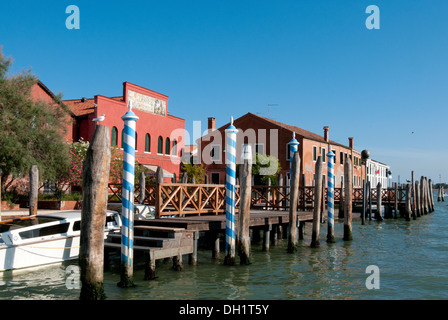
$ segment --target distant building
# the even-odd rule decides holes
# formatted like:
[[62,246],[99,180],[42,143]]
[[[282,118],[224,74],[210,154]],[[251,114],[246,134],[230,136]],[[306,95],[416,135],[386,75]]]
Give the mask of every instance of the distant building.
[[375,188],[380,181],[383,188],[387,188],[388,186],[388,174],[390,167],[383,163],[371,159],[367,159],[366,162],[366,169],[367,181],[371,181],[371,188]]
[[[274,120],[250,113],[234,120],[234,125],[239,131],[237,138],[237,159],[241,158],[242,144],[251,144],[253,152],[265,155],[272,155],[279,159],[281,170],[280,174],[284,176],[289,175],[290,161],[288,149],[288,144],[291,140],[294,132],[299,143],[298,148],[301,160],[300,165],[301,173],[305,175],[305,182],[308,186],[313,185],[316,160],[318,156],[323,156],[323,175],[326,182],[327,170],[327,154],[331,148],[335,153],[335,184],[337,188],[343,184],[344,162],[346,157],[353,159],[354,177],[354,187],[361,187],[366,174],[361,159],[361,152],[354,149],[352,137],[348,138],[349,142],[348,146],[329,140],[329,127],[325,126],[323,136],[292,125],[285,124]],[[205,165],[208,182],[225,184],[226,169],[225,160],[225,130],[229,125],[229,123],[215,130],[215,118],[209,118],[209,132],[198,140],[198,163],[200,162]]]
[[91,120],[105,113],[105,120],[100,123],[110,128],[111,145],[122,147],[124,123],[121,118],[128,110],[128,101],[133,100],[133,111],[139,118],[136,124],[136,151],[135,156],[136,160],[154,174],[157,170],[157,166],[161,166],[164,170],[165,181],[178,180],[180,173],[180,163],[184,142],[185,120],[169,114],[168,109],[168,96],[156,92],[128,82],[123,82],[123,96],[107,97],[98,94],[93,98],[87,98],[64,100],[63,103],[68,106],[74,115],[72,140],[77,141],[82,138],[86,141],[91,141],[97,124]]

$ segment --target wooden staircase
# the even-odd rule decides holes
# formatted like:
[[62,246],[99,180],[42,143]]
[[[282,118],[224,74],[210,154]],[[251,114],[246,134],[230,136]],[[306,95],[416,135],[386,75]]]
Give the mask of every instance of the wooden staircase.
[[[134,251],[143,251],[145,255],[145,280],[151,279],[155,279],[155,264],[156,260],[173,257],[173,269],[181,271],[182,267],[182,255],[187,254],[193,254],[194,248],[194,239],[193,232],[181,228],[140,225],[134,225]],[[109,234],[104,244],[106,249],[121,249],[121,233]]]

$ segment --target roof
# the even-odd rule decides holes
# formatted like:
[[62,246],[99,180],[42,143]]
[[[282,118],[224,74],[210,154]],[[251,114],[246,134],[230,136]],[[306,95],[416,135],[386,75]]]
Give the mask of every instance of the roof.
[[[94,113],[95,109],[94,98],[89,98],[91,99],[85,99],[82,101],[84,99],[79,99],[65,100],[63,102],[74,114],[76,116],[83,116]],[[113,99],[118,101],[122,101],[124,97],[120,96],[118,97],[112,97],[109,99]]]
[[[298,135],[303,137],[307,139],[314,140],[320,142],[326,143],[330,143],[333,145],[341,146],[346,148],[350,148],[349,147],[340,143],[331,140],[325,141],[324,137],[320,135],[296,126],[290,125],[274,120],[257,115],[250,112],[239,118],[234,121],[237,124],[238,121],[246,117],[258,118],[259,119],[270,123],[276,126],[287,130],[291,132],[295,132]],[[227,128],[229,126],[229,122],[223,126],[218,129],[218,130]],[[212,133],[208,133],[206,136]],[[204,136],[200,138],[202,139],[204,137]]]
[[[53,100],[55,102],[59,104],[62,104],[68,107],[64,102],[61,102],[53,92],[39,79],[36,79],[36,84],[40,86]],[[70,115],[73,116],[75,115],[71,109],[69,108],[70,109],[66,112],[70,112]]]

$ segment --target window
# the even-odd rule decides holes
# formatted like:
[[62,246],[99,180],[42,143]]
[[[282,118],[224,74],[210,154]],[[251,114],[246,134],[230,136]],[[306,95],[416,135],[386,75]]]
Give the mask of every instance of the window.
[[124,142],[124,130],[123,128],[121,135],[121,147],[123,150]]
[[118,141],[118,129],[114,126],[113,128],[112,126],[111,135],[111,146],[117,146],[118,142],[117,139]]
[[315,146],[313,146],[313,161],[317,161],[317,147]]
[[255,143],[255,152],[261,155],[265,155],[264,146],[264,144],[257,143],[256,145]]
[[326,161],[326,148],[322,148],[322,162],[325,163]]
[[172,145],[172,154],[173,156],[177,156],[177,140],[173,140]]
[[340,155],[340,164],[343,165],[344,163],[344,154],[341,150]]
[[34,229],[26,231],[19,233],[20,237],[23,239],[28,239],[36,237],[41,237],[56,234],[66,233],[67,232],[69,227],[69,223],[64,223],[55,225],[52,226],[44,227],[40,229]]
[[160,136],[159,135],[158,142],[158,154],[163,154],[163,138]]
[[211,147],[210,158],[211,156],[211,161],[220,161],[221,153],[221,146],[219,145],[214,145]]
[[135,150],[139,150],[137,148],[137,132],[135,132]]
[[170,139],[168,138],[166,138],[165,143],[165,154],[168,155],[170,154]]
[[220,182],[220,174],[218,173],[211,173],[211,183],[214,184],[219,184]]
[[148,132],[145,137],[145,152],[150,152],[151,140],[151,138]]

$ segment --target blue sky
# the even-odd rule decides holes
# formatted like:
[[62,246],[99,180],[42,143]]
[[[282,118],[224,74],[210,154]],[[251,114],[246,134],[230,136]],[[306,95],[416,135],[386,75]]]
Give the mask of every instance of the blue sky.
[[[439,175],[448,182],[447,152],[448,88],[448,29],[446,20],[447,0],[411,0],[407,1],[381,0],[314,0],[276,1],[272,0],[110,1],[56,1],[7,1],[0,5],[0,44],[5,55],[14,57],[13,73],[30,68],[54,93],[62,93],[65,99],[92,97],[97,94],[117,96],[122,94],[122,82],[129,81],[169,96],[169,112],[186,120],[186,129],[191,131],[193,121],[202,121],[205,131],[208,116],[214,116],[218,127],[228,122],[230,116],[239,117],[248,112],[256,113],[321,134],[325,125],[330,126],[330,139],[348,145],[348,137],[353,136],[356,150],[368,149],[372,157],[391,166],[393,181],[409,179],[411,170],[418,176],[425,175],[439,183]],[[80,30],[67,30],[65,8],[73,4],[80,8]],[[368,30],[364,24],[368,16],[365,11],[370,4],[380,8],[380,30]],[[268,104],[277,104],[268,109]]]

